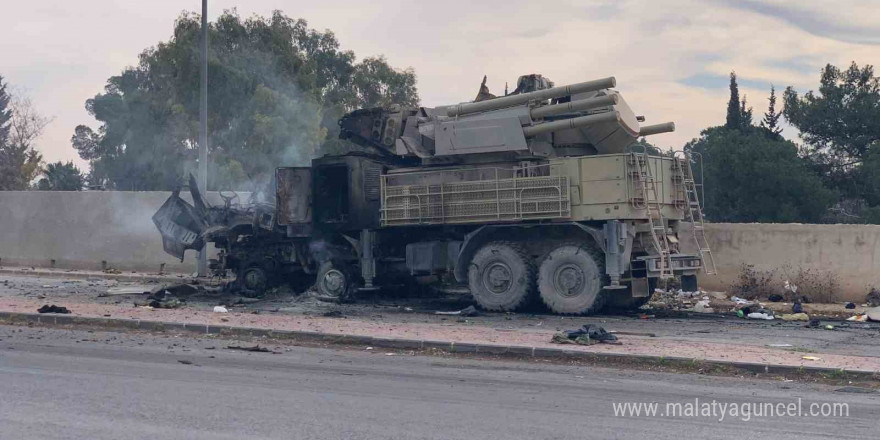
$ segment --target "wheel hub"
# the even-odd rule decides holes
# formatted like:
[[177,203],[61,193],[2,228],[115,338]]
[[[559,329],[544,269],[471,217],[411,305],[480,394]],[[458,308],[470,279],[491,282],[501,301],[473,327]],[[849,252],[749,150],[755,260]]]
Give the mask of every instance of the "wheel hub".
[[510,289],[512,282],[512,272],[509,266],[501,262],[494,262],[488,266],[484,272],[483,281],[485,287],[491,292],[495,294],[500,294],[504,293]]
[[244,281],[245,287],[252,290],[256,290],[260,289],[265,285],[266,279],[265,275],[261,269],[255,268],[247,270],[244,277]]
[[582,269],[576,265],[572,264],[566,264],[558,268],[555,273],[554,282],[557,292],[566,297],[570,297],[578,295],[583,289],[585,282],[585,275]]
[[324,287],[327,292],[337,296],[341,295],[345,290],[345,275],[340,271],[336,269],[330,269],[324,276],[322,282]]

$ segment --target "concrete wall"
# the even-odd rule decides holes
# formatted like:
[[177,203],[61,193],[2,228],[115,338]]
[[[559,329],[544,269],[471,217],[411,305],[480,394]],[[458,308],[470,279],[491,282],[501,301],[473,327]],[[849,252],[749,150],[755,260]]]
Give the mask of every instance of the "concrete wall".
[[[170,194],[166,192],[32,192],[0,192],[0,265],[51,267],[53,258],[58,268],[101,269],[103,260],[112,268],[145,272],[157,272],[162,262],[168,272],[192,273],[195,269],[196,253],[189,251],[183,263],[163,253],[160,236],[150,218]],[[759,270],[778,270],[787,264],[795,269],[801,267],[832,271],[840,279],[842,298],[861,302],[870,286],[880,286],[880,226],[864,225],[739,224],[707,224],[706,234],[717,262],[718,276],[700,275],[701,287],[725,291],[738,277],[742,264],[753,264]],[[222,203],[215,194],[209,194],[209,202],[217,204]]]
[[[42,191],[0,192],[0,266],[22,266],[53,267],[64,268],[91,270],[101,270],[103,262],[115,269],[154,273],[159,271],[161,263],[165,263],[165,272],[191,273],[195,271],[197,253],[188,250],[184,263],[163,252],[161,236],[150,219],[169,196],[170,192],[117,192],[113,191],[55,192]],[[221,203],[215,194],[209,194],[209,201]]]
[[880,225],[817,225],[795,224],[721,224],[706,224],[706,235],[717,264],[718,276],[699,275],[702,288],[724,290],[737,280],[742,264],[751,264],[760,270],[776,270],[781,283],[785,275],[780,272],[784,266],[808,268],[835,275],[840,284],[840,300],[862,302],[871,286],[880,287]]

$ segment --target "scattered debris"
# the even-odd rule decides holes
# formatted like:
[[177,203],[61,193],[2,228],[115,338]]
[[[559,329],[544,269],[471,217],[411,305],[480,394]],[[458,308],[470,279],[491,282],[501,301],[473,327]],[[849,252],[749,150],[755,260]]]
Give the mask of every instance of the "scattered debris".
[[554,343],[567,344],[592,345],[598,343],[620,344],[614,334],[607,332],[603,327],[587,324],[579,329],[558,332],[553,335],[550,341]]
[[801,303],[799,299],[794,302],[794,303],[792,307],[792,312],[795,313],[803,313],[803,308]]
[[435,311],[435,315],[440,315],[457,316],[468,317],[477,316],[481,313],[472,305],[464,309],[456,311]]
[[703,313],[715,313],[714,309],[709,305],[709,300],[701,300],[696,303],[694,307],[694,312]]
[[777,344],[770,344],[766,345],[769,347],[780,348],[791,348],[794,346],[790,344],[781,343]]
[[845,306],[846,309],[855,309],[855,304],[851,302],[847,302]]
[[99,297],[108,296],[124,295],[139,294],[150,293],[152,289],[148,286],[144,285],[137,285],[133,286],[113,287],[106,289],[108,290],[104,293],[99,294]]
[[216,313],[228,313],[228,309],[226,307],[217,305],[213,308],[213,312]]
[[827,330],[833,330],[836,328],[833,325],[829,324],[827,324],[824,328]]
[[877,288],[872,287],[870,292],[866,295],[866,302],[869,307],[880,307],[880,290],[876,289]]
[[812,361],[817,361],[821,360],[821,358],[816,356],[802,356],[802,359]]
[[868,321],[868,316],[865,314],[861,314],[859,315],[855,315],[848,318],[847,317],[847,321],[864,322]]
[[779,317],[784,321],[809,321],[809,317],[807,314],[803,313],[795,313],[791,314],[784,314]]
[[729,299],[738,305],[743,305],[748,304],[751,302],[747,300],[736,296],[734,296]]
[[41,307],[36,311],[39,313],[52,313],[65,314],[69,314],[72,312],[64,306],[58,306],[54,305],[45,305]]
[[806,327],[811,328],[816,328],[820,326],[820,320],[818,319],[810,319],[810,320],[806,326]]
[[775,319],[774,311],[762,308],[752,310],[752,309],[746,307],[746,308],[741,309],[748,319],[754,319],[771,320]]
[[853,393],[858,393],[867,394],[876,393],[877,391],[873,389],[869,388],[852,386],[847,386],[833,390],[836,392]]
[[259,352],[268,353],[273,351],[259,345],[254,346],[228,346],[225,348],[232,350],[236,350],[252,352]]

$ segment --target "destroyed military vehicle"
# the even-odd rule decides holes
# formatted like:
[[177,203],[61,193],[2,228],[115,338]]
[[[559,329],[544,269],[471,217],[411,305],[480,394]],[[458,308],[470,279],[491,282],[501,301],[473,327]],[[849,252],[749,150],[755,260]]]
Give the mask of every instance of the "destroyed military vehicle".
[[399,107],[360,109],[340,119],[341,137],[361,146],[360,152],[314,159],[310,167],[281,167],[276,170],[275,203],[244,207],[208,205],[191,179],[192,205],[174,193],[153,217],[167,252],[181,259],[187,249],[199,250],[208,241],[220,250],[210,267],[218,274],[236,273],[235,287],[246,294],[255,295],[282,281],[309,278],[319,299],[344,300],[357,292],[410,284],[415,279],[466,285],[478,305],[490,311],[514,311],[539,298],[553,313],[585,315],[606,305],[636,306],[646,302],[656,281],[680,276],[684,289],[695,290],[698,271],[713,272],[714,264],[705,239],[698,192],[689,157],[652,154],[637,138],[675,130],[672,123],[645,126],[615,89],[613,77],[558,87],[540,75],[521,76],[514,92],[496,97],[483,85],[475,101],[440,107]]

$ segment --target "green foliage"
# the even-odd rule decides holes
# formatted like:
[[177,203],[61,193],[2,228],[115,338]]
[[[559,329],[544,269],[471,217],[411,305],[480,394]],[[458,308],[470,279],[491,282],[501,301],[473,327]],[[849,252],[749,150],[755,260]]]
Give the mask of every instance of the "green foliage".
[[64,163],[60,162],[48,164],[43,172],[44,177],[39,180],[36,186],[38,190],[59,191],[78,191],[82,190],[85,182],[85,178],[81,171],[71,162]]
[[737,79],[735,72],[731,72],[729,85],[730,95],[727,107],[727,114],[725,127],[729,129],[749,129],[753,123],[753,112],[751,108],[747,106],[745,94],[740,101]]
[[[700,137],[688,143],[685,147],[686,151],[700,154],[703,161],[703,175],[705,192],[704,211],[709,220],[721,222],[818,222],[823,214],[835,199],[835,194],[823,186],[821,180],[798,154],[797,148],[791,141],[769,138],[758,128],[734,130],[723,127],[714,127],[703,131]],[[695,173],[701,172],[697,165]]]
[[42,155],[32,148],[31,142],[40,135],[48,120],[36,113],[29,100],[22,97],[13,97],[7,91],[7,85],[0,75],[0,190],[26,190],[39,171],[42,160]]
[[772,84],[768,101],[768,109],[759,125],[767,131],[769,135],[777,137],[781,135],[782,129],[779,124],[782,111],[776,111],[776,104],[777,98],[775,92],[775,88]]
[[[333,32],[309,29],[305,20],[294,20],[277,11],[269,17],[240,18],[234,10],[224,12],[209,28],[209,188],[247,188],[246,182],[265,179],[279,165],[304,165],[322,149],[340,148],[334,140],[338,129],[336,122],[341,115],[356,108],[395,104],[418,105],[414,72],[392,69],[382,57],[367,58],[357,63],[353,52],[341,50]],[[141,53],[138,65],[108,79],[105,92],[86,102],[86,109],[103,125],[96,131],[84,126],[77,127],[71,140],[81,157],[92,164],[91,176],[112,188],[130,190],[156,190],[174,188],[184,171],[195,169],[198,149],[200,16],[185,13],[177,19],[171,39]]]
[[853,159],[862,159],[872,149],[876,149],[880,143],[880,79],[874,76],[873,66],[867,65],[861,68],[853,62],[847,70],[841,70],[829,64],[822,70],[818,94],[810,91],[801,97],[792,87],[786,88],[784,95],[785,106],[783,114],[790,123],[800,130],[802,137],[810,147],[828,154],[834,159],[847,162]]

